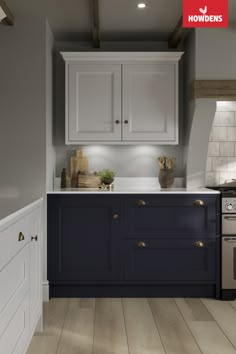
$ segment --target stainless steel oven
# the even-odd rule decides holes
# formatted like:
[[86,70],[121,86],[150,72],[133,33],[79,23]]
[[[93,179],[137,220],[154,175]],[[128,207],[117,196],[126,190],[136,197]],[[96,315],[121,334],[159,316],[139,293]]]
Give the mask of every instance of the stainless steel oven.
[[228,197],[224,198],[223,196],[222,201],[222,289],[229,289],[231,290],[236,289],[236,198]]

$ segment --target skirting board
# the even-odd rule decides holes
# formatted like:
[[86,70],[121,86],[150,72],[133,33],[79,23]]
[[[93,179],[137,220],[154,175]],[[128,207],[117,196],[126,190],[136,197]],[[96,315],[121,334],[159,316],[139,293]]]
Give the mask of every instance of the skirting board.
[[50,282],[46,281],[42,283],[42,296],[43,302],[48,302],[49,300],[49,283]]

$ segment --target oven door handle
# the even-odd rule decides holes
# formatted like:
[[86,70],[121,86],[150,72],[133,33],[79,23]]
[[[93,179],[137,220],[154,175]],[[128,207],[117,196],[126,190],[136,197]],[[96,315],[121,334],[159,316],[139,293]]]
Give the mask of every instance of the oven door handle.
[[236,216],[224,216],[224,218],[225,220],[236,221]]
[[223,240],[226,242],[231,243],[236,243],[236,238],[224,238]]

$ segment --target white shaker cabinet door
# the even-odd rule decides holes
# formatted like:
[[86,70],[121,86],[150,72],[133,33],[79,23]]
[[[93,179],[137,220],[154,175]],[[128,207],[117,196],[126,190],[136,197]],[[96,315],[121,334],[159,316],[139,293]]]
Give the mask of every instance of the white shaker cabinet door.
[[175,64],[127,64],[123,65],[123,128],[123,141],[146,141],[155,143],[178,144],[178,91],[176,86],[177,78],[177,70]]
[[68,64],[67,71],[67,111],[68,117],[66,124],[67,143],[70,144],[86,141],[112,141],[121,140],[121,65],[117,64],[78,64]]

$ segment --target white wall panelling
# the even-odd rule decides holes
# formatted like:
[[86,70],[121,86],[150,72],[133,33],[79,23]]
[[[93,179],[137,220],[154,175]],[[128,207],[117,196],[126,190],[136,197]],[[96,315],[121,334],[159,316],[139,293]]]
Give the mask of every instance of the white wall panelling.
[[[0,353],[9,354],[15,353],[20,354],[25,354],[32,336],[40,320],[42,321],[42,252],[41,247],[42,243],[42,199],[41,199],[7,217],[0,221],[0,281],[1,285],[0,300]],[[21,232],[24,237],[18,239]]]

